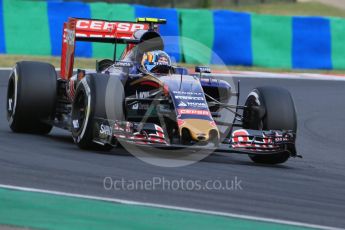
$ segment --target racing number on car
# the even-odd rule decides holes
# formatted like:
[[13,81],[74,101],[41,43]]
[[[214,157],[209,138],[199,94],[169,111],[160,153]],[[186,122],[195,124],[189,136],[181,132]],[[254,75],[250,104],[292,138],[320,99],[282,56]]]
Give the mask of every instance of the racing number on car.
[[246,130],[237,130],[233,132],[232,136],[233,148],[241,148],[250,146],[250,144],[248,144],[249,140],[248,133]]

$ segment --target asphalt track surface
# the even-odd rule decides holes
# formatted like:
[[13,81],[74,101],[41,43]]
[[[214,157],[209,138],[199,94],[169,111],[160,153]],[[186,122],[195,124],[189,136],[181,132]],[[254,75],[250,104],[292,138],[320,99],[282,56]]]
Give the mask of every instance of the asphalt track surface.
[[[1,70],[0,78],[0,184],[19,186],[98,196],[185,207],[279,219],[341,228],[345,227],[345,152],[344,148],[345,136],[345,81],[286,79],[259,79],[241,78],[242,102],[250,90],[256,86],[275,85],[289,89],[295,101],[298,117],[298,132],[297,149],[304,159],[290,159],[287,163],[277,166],[269,166],[254,164],[245,155],[211,156],[200,162],[185,167],[169,168],[153,166],[143,162],[122,150],[109,154],[78,150],[67,131],[56,129],[46,136],[12,133],[8,126],[5,113],[5,102],[8,71]],[[129,180],[151,180],[158,177],[168,180],[233,180],[236,176],[241,182],[241,189],[233,190],[205,190],[201,191],[165,190],[159,188],[149,191],[143,190],[127,191],[104,190],[103,181],[105,177]]]

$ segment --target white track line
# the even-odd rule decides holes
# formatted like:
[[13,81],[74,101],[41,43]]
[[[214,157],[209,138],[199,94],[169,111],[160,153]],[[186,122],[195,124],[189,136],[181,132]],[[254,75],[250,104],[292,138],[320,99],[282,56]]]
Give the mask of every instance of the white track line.
[[244,215],[232,213],[214,211],[175,206],[152,203],[134,201],[121,199],[101,197],[96,196],[84,195],[80,194],[63,192],[41,189],[32,188],[0,184],[0,188],[15,190],[30,192],[34,192],[48,194],[70,197],[76,198],[89,199],[94,200],[111,202],[129,205],[143,206],[148,207],[168,209],[173,210],[180,211],[197,213],[211,215],[221,216],[233,218],[237,218],[255,221],[259,221],[278,224],[310,228],[328,230],[339,230],[342,228],[338,228],[326,226],[311,224],[299,222],[282,220],[278,219],[258,217],[256,216]]

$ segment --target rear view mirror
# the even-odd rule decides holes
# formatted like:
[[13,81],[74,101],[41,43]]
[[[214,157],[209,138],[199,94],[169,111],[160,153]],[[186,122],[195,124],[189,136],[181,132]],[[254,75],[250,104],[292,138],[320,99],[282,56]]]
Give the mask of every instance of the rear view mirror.
[[178,67],[174,67],[174,70],[175,74],[184,75],[188,75],[189,73],[187,68],[176,66]]

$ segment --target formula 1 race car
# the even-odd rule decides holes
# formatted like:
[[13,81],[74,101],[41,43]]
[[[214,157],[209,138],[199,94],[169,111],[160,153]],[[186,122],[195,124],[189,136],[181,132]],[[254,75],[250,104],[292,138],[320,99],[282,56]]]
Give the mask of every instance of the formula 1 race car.
[[[210,148],[217,152],[245,153],[256,163],[276,164],[285,162],[288,158],[297,156],[295,145],[297,123],[293,99],[286,89],[274,87],[259,87],[252,90],[249,94],[244,105],[239,105],[239,84],[237,91],[227,81],[216,79],[208,67],[195,67],[195,74],[189,74],[187,69],[174,66],[165,51],[163,39],[158,32],[159,24],[167,23],[165,19],[139,18],[136,22],[108,21],[88,19],[70,18],[64,25],[60,74],[51,64],[46,63],[22,61],[17,63],[9,77],[7,100],[7,115],[10,127],[15,132],[25,132],[43,134],[49,133],[54,126],[70,131],[75,143],[82,149],[96,149],[108,150],[120,144],[126,144],[156,148],[166,147],[173,148],[189,147]],[[114,58],[97,61],[95,71],[73,70],[75,41],[114,43]],[[126,47],[120,59],[116,60],[116,45],[125,43]],[[221,115],[222,110],[230,111],[235,115],[230,119]],[[230,97],[237,97],[237,104],[229,104]],[[227,127],[227,132],[221,132],[220,126]]]

